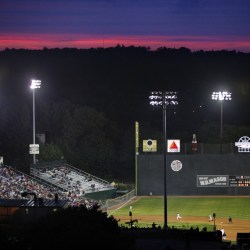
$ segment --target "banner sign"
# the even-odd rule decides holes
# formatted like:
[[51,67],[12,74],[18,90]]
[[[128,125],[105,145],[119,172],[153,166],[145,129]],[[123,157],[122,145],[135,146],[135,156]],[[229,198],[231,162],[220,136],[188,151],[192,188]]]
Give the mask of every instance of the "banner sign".
[[228,187],[229,179],[227,175],[197,175],[197,187]]

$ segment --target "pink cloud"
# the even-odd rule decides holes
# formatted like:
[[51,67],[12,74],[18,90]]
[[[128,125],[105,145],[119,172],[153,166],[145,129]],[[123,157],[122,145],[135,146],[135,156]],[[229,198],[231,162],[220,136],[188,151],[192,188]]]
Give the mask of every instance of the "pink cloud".
[[250,52],[250,38],[244,38],[221,37],[187,36],[123,36],[111,35],[107,36],[87,35],[59,35],[41,34],[43,35],[31,34],[22,35],[14,34],[10,34],[6,35],[0,35],[0,50],[4,50],[5,48],[42,49],[45,47],[50,48],[88,48],[109,47],[113,47],[119,44],[126,46],[144,46],[149,47],[154,50],[160,47],[175,48],[186,47],[193,51],[200,50],[233,50],[245,52]]

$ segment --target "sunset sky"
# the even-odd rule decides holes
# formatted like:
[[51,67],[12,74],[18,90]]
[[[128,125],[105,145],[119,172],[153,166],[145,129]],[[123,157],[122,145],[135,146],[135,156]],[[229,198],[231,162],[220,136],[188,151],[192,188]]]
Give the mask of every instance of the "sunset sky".
[[7,48],[24,48],[29,49],[58,48],[83,48],[112,47],[118,44],[126,46],[149,46],[152,50],[162,47],[175,48],[186,47],[192,50],[233,50],[245,52],[250,52],[250,0],[119,0],[44,0],[40,1],[34,0],[0,0],[0,50]]

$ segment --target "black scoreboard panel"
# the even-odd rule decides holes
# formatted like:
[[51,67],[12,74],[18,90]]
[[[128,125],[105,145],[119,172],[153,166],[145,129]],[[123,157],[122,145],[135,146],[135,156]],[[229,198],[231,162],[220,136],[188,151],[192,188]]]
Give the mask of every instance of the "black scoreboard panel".
[[229,187],[250,187],[250,176],[229,176]]

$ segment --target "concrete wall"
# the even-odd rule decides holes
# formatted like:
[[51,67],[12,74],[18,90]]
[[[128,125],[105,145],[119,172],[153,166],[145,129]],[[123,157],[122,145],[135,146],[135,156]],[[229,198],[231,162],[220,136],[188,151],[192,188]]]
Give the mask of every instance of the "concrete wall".
[[[167,154],[167,194],[170,195],[250,195],[250,187],[235,187],[211,185],[201,186],[197,183],[197,175],[213,176],[250,176],[250,154],[224,155],[181,155]],[[137,195],[164,195],[164,176],[163,155],[149,154],[142,155],[137,155]],[[179,171],[173,171],[171,168],[171,163],[175,160],[179,160],[182,164],[182,169]]]

